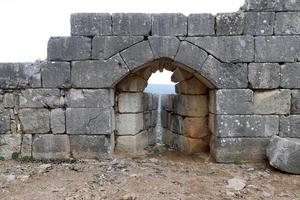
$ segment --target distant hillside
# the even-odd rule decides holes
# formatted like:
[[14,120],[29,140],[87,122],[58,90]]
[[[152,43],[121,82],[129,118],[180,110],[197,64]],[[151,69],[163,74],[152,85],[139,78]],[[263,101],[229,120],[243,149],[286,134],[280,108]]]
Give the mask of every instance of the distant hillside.
[[146,86],[145,92],[149,93],[164,94],[175,94],[175,85],[170,85],[154,84],[148,84],[147,88]]

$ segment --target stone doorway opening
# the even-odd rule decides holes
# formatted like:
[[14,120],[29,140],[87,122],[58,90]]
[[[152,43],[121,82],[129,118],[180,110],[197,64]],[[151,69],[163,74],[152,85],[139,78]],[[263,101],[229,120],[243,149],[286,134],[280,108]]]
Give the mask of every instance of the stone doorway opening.
[[[175,62],[171,59],[167,58],[160,58],[140,67],[129,74],[116,84],[115,89],[115,123],[116,127],[115,136],[115,152],[121,153],[134,154],[142,152],[147,147],[153,146],[157,143],[161,143],[170,148],[189,154],[201,152],[209,152],[210,148],[211,130],[210,121],[213,121],[213,115],[209,113],[209,105],[212,98],[210,98],[210,84],[197,72],[188,67]],[[158,71],[168,70],[172,72],[171,81],[175,83],[175,94],[154,94],[145,92],[147,82],[152,74]],[[157,126],[162,127],[157,130]]]

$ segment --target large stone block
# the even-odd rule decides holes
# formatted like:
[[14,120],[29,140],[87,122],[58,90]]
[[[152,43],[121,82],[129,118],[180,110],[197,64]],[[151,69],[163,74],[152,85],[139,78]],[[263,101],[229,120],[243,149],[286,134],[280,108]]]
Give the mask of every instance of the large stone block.
[[149,40],[150,45],[153,52],[154,58],[162,58],[164,57],[174,59],[175,56],[177,52],[180,42],[177,37],[163,36],[165,37],[156,36],[152,36],[148,38]]
[[70,147],[72,155],[73,158],[78,159],[97,159],[106,158],[111,152],[111,145],[109,140],[107,136],[101,135],[70,135]]
[[284,8],[285,7],[284,4],[289,5],[292,3],[285,3],[285,1],[294,2],[296,1],[292,0],[275,0],[277,1],[271,0],[246,0],[245,3],[244,7],[243,5],[243,10],[250,11],[282,11]]
[[277,136],[274,136],[270,141],[270,142],[267,149],[267,156],[269,160],[271,166],[272,166],[280,170],[290,173],[296,174],[300,174],[300,139],[292,138],[281,138]]
[[107,13],[75,13],[71,15],[71,35],[89,36],[100,35],[111,35],[111,28],[112,24],[111,15]]
[[275,34],[281,35],[284,34],[299,34],[300,32],[300,13],[298,12],[278,12],[280,13],[276,13],[276,17]]
[[280,131],[279,133],[280,137],[300,138],[300,115],[291,115],[287,116],[281,116],[280,119]]
[[153,94],[149,93],[142,93],[144,94],[143,99],[143,105],[144,111],[151,111],[153,107]]
[[120,113],[133,113],[142,112],[144,111],[143,104],[143,97],[144,97],[143,93],[123,93],[125,92],[118,94],[118,100],[117,98],[118,104],[118,109]]
[[180,68],[176,68],[173,73],[171,77],[171,81],[174,82],[179,82],[189,79],[193,77],[193,74],[185,70]]
[[225,13],[217,14],[216,17],[216,34],[219,35],[240,35],[243,33],[244,29],[244,21],[245,17],[243,12],[238,12],[234,13]]
[[143,121],[144,123],[143,114],[144,113],[135,113],[133,114],[118,114],[116,117],[116,125],[117,135],[134,135],[138,133],[143,130],[144,126]]
[[22,137],[21,152],[21,157],[29,156],[30,158],[32,155],[32,134],[23,134]]
[[120,56],[121,55],[116,55],[106,61],[80,61],[72,62],[72,68],[71,79],[73,87],[78,88],[112,88],[115,83],[119,80],[126,74],[129,72],[128,68]]
[[70,87],[71,79],[70,63],[66,62],[50,62],[44,65],[43,65],[41,73],[42,77],[42,86],[45,88],[66,88]]
[[66,129],[66,118],[65,111],[63,109],[59,108],[57,109],[55,109],[51,110],[50,117],[50,124],[51,132],[55,134],[64,133],[65,133]]
[[111,134],[113,130],[113,118],[114,118],[112,109],[89,108],[67,108],[66,113],[66,126],[67,134],[85,134],[102,135]]
[[253,91],[248,89],[222,89],[220,90],[211,91],[210,94],[210,112],[217,114],[251,114],[253,113],[252,109],[253,97]]
[[292,90],[292,102],[291,113],[294,114],[300,114],[300,90]]
[[0,110],[0,134],[4,134],[9,132],[10,128],[10,113],[7,111],[5,111],[1,112]]
[[92,41],[92,55],[93,59],[107,59],[111,57],[121,51],[141,41],[145,38],[141,36],[95,36]]
[[222,138],[234,138],[239,137],[237,138],[246,137],[251,138],[260,137],[258,138],[265,137],[263,138],[271,137],[278,134],[279,130],[279,117],[272,115],[216,115],[214,119],[214,130],[212,130],[214,136]]
[[146,36],[150,34],[151,30],[151,14],[137,13],[113,13],[112,16],[113,25],[112,26],[113,31],[113,35],[144,35]]
[[13,93],[6,93],[4,94],[3,103],[5,108],[12,108],[16,107],[17,103],[17,98],[15,94]]
[[152,112],[151,111],[147,111],[146,113],[145,111],[143,115],[144,121],[143,120],[144,128],[145,130],[150,128],[152,127],[152,123],[151,119],[152,121],[152,115],[151,117]]
[[87,37],[77,36],[74,36],[70,37],[51,37],[48,42],[48,47],[47,51],[48,55],[48,60],[59,61],[83,60],[86,60],[91,58],[91,39]]
[[51,135],[49,134],[45,135],[41,135],[37,134],[39,135],[34,135],[32,145],[32,156],[36,159],[69,159],[70,157],[70,145],[69,136],[67,135]]
[[298,44],[300,40],[299,36],[259,36],[255,38],[255,61],[258,62],[293,62],[298,59],[299,59],[299,55],[298,53],[300,48]]
[[41,87],[41,64],[39,63],[0,63],[0,88],[6,89],[25,88],[29,87],[32,88]]
[[153,110],[151,113],[151,127],[156,127],[157,123],[158,115],[158,111],[157,110]]
[[162,109],[169,111],[173,111],[173,105],[174,95],[170,94],[169,95],[165,94],[166,95],[161,95],[161,105]]
[[281,82],[280,86],[283,88],[300,88],[300,63],[287,63],[281,66]]
[[49,133],[50,129],[50,114],[49,110],[45,109],[22,109],[19,111],[19,115],[21,126],[22,132],[27,133],[38,133],[40,134],[45,133]]
[[174,112],[180,115],[193,117],[206,116],[208,115],[208,96],[206,95],[175,95],[174,98],[174,105],[173,103],[174,108]]
[[22,90],[19,97],[19,106],[22,108],[49,108],[62,107],[64,104],[64,100],[60,93],[59,89],[25,89],[27,90]]
[[16,152],[18,153],[20,152],[21,142],[21,135],[19,134],[3,134],[5,135],[0,135],[0,156],[6,158],[11,158],[12,154],[12,153]]
[[66,94],[66,104],[68,107],[75,108],[108,108],[113,106],[114,104],[114,92],[110,89],[70,89]]
[[259,162],[263,162],[266,158],[266,148],[269,142],[270,138],[221,138],[213,137],[211,141],[210,150],[211,154],[218,163],[232,163],[236,161]]
[[263,92],[258,91],[254,92],[253,101],[253,109],[255,114],[288,114],[290,113],[291,101],[291,91],[289,90],[272,90],[270,91],[261,91]]
[[116,146],[115,148],[116,152],[123,153],[138,153],[143,151],[146,146],[147,148],[148,144],[148,134],[146,130],[135,135],[125,136],[117,136],[116,141]]
[[193,78],[186,80],[180,82],[175,85],[175,89],[176,93],[183,94],[207,94],[208,88],[200,81],[197,78],[193,77]]
[[245,15],[244,34],[249,35],[272,35],[273,33],[273,29],[275,22],[275,13],[273,12],[246,12]]
[[190,14],[188,17],[188,36],[197,36],[210,35],[214,35],[215,33],[215,18],[212,14],[208,14],[204,13],[206,14]]
[[254,59],[254,38],[251,36],[220,36],[218,37],[190,37],[186,38],[186,40],[200,47],[217,58],[224,62],[238,63],[241,62],[252,62]]
[[182,14],[178,13],[177,14],[173,13],[167,13],[169,14],[164,13],[166,14],[152,14],[152,35],[169,36],[183,36],[187,35],[187,17]]
[[186,41],[182,41],[180,44],[180,46],[177,54],[174,60],[185,65],[197,71],[201,68],[207,57],[208,56],[207,53],[198,47]]
[[191,138],[179,135],[179,150],[184,153],[188,154],[192,154],[202,152],[209,152],[209,143],[201,139]]
[[134,74],[130,74],[121,80],[117,85],[117,90],[123,92],[143,92],[147,85],[147,81],[143,78]]
[[251,87],[251,88],[258,89],[270,89],[279,88],[280,82],[280,65],[276,63],[250,63],[248,67],[248,76]]

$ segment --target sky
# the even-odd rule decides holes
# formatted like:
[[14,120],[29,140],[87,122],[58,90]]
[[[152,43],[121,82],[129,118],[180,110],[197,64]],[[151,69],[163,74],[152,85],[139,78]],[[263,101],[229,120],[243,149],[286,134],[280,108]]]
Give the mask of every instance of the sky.
[[52,36],[70,36],[70,14],[81,12],[101,12],[105,13],[128,12],[163,13],[179,12],[187,15],[193,13],[212,13],[212,14],[228,12],[235,12],[244,4],[244,0],[0,0],[0,62],[32,62],[38,59],[42,60],[46,58],[47,46],[48,39]]

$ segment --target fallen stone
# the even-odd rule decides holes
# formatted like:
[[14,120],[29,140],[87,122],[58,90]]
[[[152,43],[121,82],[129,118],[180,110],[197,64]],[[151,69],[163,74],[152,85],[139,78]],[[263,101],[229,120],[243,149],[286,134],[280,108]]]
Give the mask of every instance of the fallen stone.
[[42,174],[43,173],[47,173],[48,172],[53,168],[51,164],[42,164],[38,167],[39,169],[38,173]]
[[11,182],[11,181],[15,181],[16,179],[16,175],[12,174],[6,176],[6,181]]
[[228,185],[226,187],[230,189],[237,190],[241,190],[245,188],[246,186],[246,181],[242,179],[238,178],[233,178],[228,180]]

